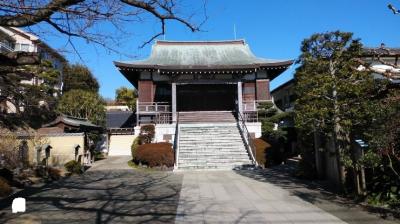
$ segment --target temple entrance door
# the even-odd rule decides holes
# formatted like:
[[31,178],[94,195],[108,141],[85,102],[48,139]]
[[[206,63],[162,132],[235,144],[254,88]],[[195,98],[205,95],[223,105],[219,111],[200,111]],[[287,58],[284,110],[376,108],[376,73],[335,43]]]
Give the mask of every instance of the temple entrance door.
[[184,84],[182,85],[177,85],[177,111],[231,111],[235,110],[235,102],[237,98],[237,85],[231,84]]

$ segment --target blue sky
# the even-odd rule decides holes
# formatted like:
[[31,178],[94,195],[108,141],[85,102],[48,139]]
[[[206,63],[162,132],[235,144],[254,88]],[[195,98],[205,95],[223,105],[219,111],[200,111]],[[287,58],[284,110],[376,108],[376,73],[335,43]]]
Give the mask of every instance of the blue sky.
[[[329,1],[313,0],[245,0],[207,0],[207,11],[208,19],[202,27],[203,32],[193,33],[182,25],[175,22],[167,22],[167,29],[166,40],[225,40],[234,38],[233,27],[235,23],[237,39],[245,39],[256,56],[277,59],[296,59],[300,52],[301,41],[314,33],[338,30],[353,32],[355,37],[361,38],[365,46],[379,46],[383,41],[387,46],[394,47],[400,46],[400,16],[393,15],[386,6],[390,1],[400,9],[400,1],[392,0],[333,0]],[[150,44],[142,49],[137,48],[150,37],[152,33],[157,31],[158,26],[156,22],[149,21],[122,28],[132,30],[137,35],[127,36],[122,45],[117,47],[121,52],[136,56],[132,58],[118,54],[108,52],[100,47],[78,40],[74,41],[76,47],[81,54],[83,61],[73,53],[66,54],[69,61],[83,63],[87,65],[99,81],[101,86],[100,91],[101,95],[108,98],[114,98],[115,89],[121,86],[131,87],[130,83],[117,71],[112,62],[116,60],[131,60],[145,58],[150,54]],[[288,80],[293,76],[293,67],[271,82],[271,87],[274,88]],[[55,48],[61,48],[65,46],[66,40],[61,37],[49,37],[45,40]],[[199,1],[195,0],[188,1],[195,8],[200,8]],[[103,29],[112,29],[110,26]]]

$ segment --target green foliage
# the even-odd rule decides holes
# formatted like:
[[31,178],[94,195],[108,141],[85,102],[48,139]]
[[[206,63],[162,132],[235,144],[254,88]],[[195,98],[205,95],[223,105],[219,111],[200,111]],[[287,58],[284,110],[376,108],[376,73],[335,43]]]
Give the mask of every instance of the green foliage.
[[131,146],[131,152],[132,160],[135,161],[136,161],[136,154],[137,148],[138,148],[140,144],[140,140],[139,136],[137,137],[133,140],[133,142]]
[[[367,71],[356,70],[360,64],[359,60],[362,56],[362,46],[359,40],[353,39],[352,33],[336,32],[316,34],[302,42],[302,53],[298,61],[300,65],[296,71],[295,78],[296,82],[295,89],[297,97],[295,104],[295,121],[299,136],[300,144],[303,151],[303,157],[308,154],[312,155],[313,149],[310,145],[312,133],[316,132],[332,139],[336,151],[340,153],[340,163],[351,170],[362,165],[367,168],[367,188],[370,201],[382,203],[387,202],[393,204],[399,203],[399,190],[395,187],[400,185],[399,139],[400,115],[400,96],[397,90],[392,90],[386,80],[377,80]],[[351,142],[355,139],[363,139],[368,143],[369,147],[360,159],[356,159]],[[313,168],[312,164],[306,166]]]
[[81,164],[74,160],[72,160],[64,164],[64,166],[69,173],[74,174],[82,174],[83,172],[83,168]]
[[86,118],[95,124],[103,126],[105,125],[105,102],[98,93],[89,91],[73,89],[63,94],[58,103],[57,108],[57,112],[75,117]]
[[315,34],[302,42],[302,53],[298,61],[300,65],[296,71],[296,85],[295,89],[297,97],[295,104],[296,115],[295,118],[297,127],[301,129],[313,130],[330,133],[334,132],[334,129],[340,126],[343,132],[335,134],[344,135],[349,133],[352,127],[364,123],[369,114],[371,107],[366,102],[377,93],[374,83],[373,77],[367,72],[357,70],[359,63],[356,59],[361,56],[362,46],[359,40],[353,39],[351,33],[346,33],[337,31],[328,33]]
[[126,105],[133,111],[137,110],[136,109],[136,105],[137,91],[134,89],[129,89],[126,87],[121,87],[116,90],[116,102],[122,104]]
[[97,92],[99,89],[99,84],[98,82],[91,72],[85,65],[77,64],[67,66],[64,70],[64,85],[63,89],[65,93],[66,92],[74,89],[78,89],[86,91]]
[[[283,120],[289,117],[289,114],[285,112],[279,112],[272,102],[260,102],[257,109],[258,110],[259,120],[261,121],[262,125],[262,134],[264,138],[269,139],[277,139],[282,138],[286,139],[287,132],[283,129],[283,127],[278,125]],[[276,124],[279,127],[275,128]]]
[[153,125],[144,125],[142,126],[141,127],[139,137],[142,145],[143,144],[151,143],[154,138],[155,134],[155,126]]
[[[17,113],[14,117],[18,119],[18,123],[12,121],[11,119],[0,116],[0,124],[8,127],[21,125],[23,123],[35,128],[41,127],[41,125],[50,121],[54,117],[52,111],[53,111],[57,100],[56,96],[59,92],[53,87],[59,83],[59,73],[52,65],[49,61],[42,60],[40,64],[30,65],[23,65],[8,67],[3,65],[0,77],[0,84],[1,94],[0,101],[6,99],[16,105],[23,106],[24,110],[20,112],[18,106],[16,107]],[[32,77],[36,77],[39,81],[38,85],[23,84],[20,80],[26,80]]]

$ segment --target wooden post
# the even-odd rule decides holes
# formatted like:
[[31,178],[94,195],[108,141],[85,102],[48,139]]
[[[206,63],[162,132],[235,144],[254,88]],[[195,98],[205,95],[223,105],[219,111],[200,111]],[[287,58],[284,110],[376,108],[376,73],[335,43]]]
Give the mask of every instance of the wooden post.
[[172,123],[176,123],[177,121],[177,117],[176,113],[177,111],[177,107],[176,103],[177,105],[176,94],[176,83],[172,83]]
[[237,85],[237,89],[238,87],[237,91],[238,97],[237,101],[238,105],[238,112],[242,114],[243,106],[243,102],[242,97],[243,99],[242,92],[242,82],[238,82]]

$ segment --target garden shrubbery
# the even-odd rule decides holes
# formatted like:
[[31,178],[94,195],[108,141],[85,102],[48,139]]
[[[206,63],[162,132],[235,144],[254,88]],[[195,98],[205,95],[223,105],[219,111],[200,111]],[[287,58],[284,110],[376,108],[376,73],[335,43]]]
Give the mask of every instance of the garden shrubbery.
[[136,151],[140,144],[140,138],[138,137],[136,137],[133,142],[131,146],[131,155],[133,160],[135,161],[135,159]]
[[172,148],[172,144],[162,142],[164,143],[151,143],[147,144],[139,145],[136,150],[134,156],[136,162],[151,167],[157,167],[161,166],[172,167],[174,164],[174,153]]
[[12,189],[8,182],[8,181],[1,177],[0,178],[0,197],[5,197],[11,194],[13,190]]
[[74,160],[70,160],[72,161],[67,162],[64,166],[69,173],[74,174],[81,174],[83,173],[83,169],[81,164],[78,162]]

